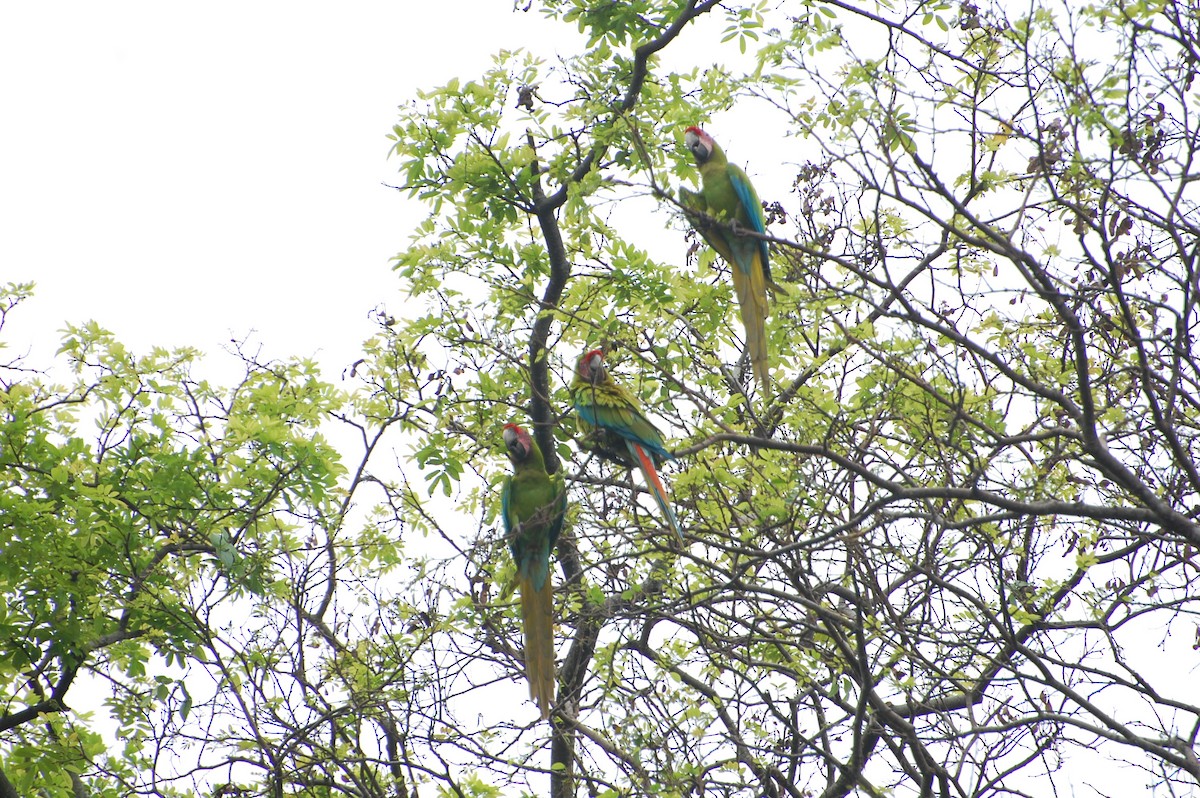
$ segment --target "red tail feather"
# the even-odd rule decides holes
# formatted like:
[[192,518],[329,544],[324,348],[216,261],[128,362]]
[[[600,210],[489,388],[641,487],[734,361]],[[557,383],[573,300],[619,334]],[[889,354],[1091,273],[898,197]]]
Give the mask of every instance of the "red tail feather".
[[670,524],[680,543],[684,544],[684,539],[676,516],[671,506],[668,493],[655,468],[653,460],[639,444],[627,441],[630,450],[637,460],[648,488],[660,509]]

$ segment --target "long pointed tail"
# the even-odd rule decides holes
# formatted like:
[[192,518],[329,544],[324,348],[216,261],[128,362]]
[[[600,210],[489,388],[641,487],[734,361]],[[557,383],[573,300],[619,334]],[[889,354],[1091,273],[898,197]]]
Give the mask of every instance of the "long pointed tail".
[[764,395],[769,392],[769,370],[765,323],[768,310],[767,287],[759,255],[755,253],[751,259],[749,273],[744,272],[736,266],[732,267],[735,288],[741,317],[746,335],[746,347],[757,382]]
[[630,452],[637,461],[647,486],[661,511],[675,533],[680,544],[684,545],[684,539],[676,516],[670,503],[669,495],[656,470],[652,459],[643,447],[631,441],[627,441]]
[[555,692],[555,662],[553,640],[553,589],[551,579],[547,578],[541,590],[536,589],[531,578],[525,574],[519,574],[519,580],[524,636],[524,654],[531,699],[538,705],[542,719],[548,719]]

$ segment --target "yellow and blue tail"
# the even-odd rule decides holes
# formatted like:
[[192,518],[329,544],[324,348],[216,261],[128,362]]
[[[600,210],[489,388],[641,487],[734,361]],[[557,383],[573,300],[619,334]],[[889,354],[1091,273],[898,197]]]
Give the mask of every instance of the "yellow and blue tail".
[[534,579],[527,573],[519,568],[518,574],[524,637],[524,657],[531,698],[537,705],[542,719],[548,719],[555,696],[555,663],[553,633],[553,587],[550,579],[544,578],[540,589],[535,587]]
[[746,336],[746,346],[753,372],[761,391],[766,395],[770,390],[769,369],[765,325],[768,310],[767,287],[762,258],[757,251],[752,251],[747,269],[742,269],[738,263],[732,266],[733,280],[741,317]]

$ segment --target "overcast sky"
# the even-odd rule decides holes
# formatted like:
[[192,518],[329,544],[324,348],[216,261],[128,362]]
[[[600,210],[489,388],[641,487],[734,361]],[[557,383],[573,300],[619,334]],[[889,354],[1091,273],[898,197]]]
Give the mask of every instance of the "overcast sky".
[[[514,13],[508,0],[363,0],[342,4],[270,0],[193,2],[0,2],[0,282],[37,281],[36,296],[6,328],[7,357],[30,350],[32,367],[50,363],[64,323],[95,319],[139,352],[153,344],[195,346],[215,355],[229,338],[253,334],[268,356],[317,355],[331,379],[356,358],[362,340],[372,331],[367,313],[379,304],[399,313],[404,296],[388,260],[403,247],[423,208],[381,184],[396,181],[396,161],[386,157],[397,106],[414,99],[417,89],[479,75],[500,48],[526,46],[551,57],[565,30],[534,13]],[[793,142],[783,160],[762,154],[762,142],[782,140],[779,130],[743,117],[741,131],[717,130],[718,140],[739,142],[729,156],[749,167],[763,197],[783,196],[790,172],[763,165],[811,158],[811,146]]]
[[397,106],[453,76],[478,76],[499,48],[526,45],[553,56],[541,15],[514,13],[506,0],[329,3],[257,1],[253,3],[69,2],[0,4],[0,282],[37,281],[36,296],[5,329],[8,353],[32,351],[30,365],[45,365],[57,347],[63,322],[95,319],[140,352],[152,344],[193,345],[215,355],[226,340],[253,332],[267,356],[317,355],[333,378],[355,355],[371,328],[367,313],[379,303],[396,312],[403,297],[388,260],[404,247],[422,208],[381,183],[396,182],[396,160],[386,158]]

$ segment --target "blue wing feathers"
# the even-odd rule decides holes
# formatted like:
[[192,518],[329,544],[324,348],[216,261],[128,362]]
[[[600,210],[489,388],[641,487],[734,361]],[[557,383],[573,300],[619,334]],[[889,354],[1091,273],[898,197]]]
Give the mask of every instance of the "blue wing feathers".
[[644,439],[636,434],[628,425],[614,422],[611,418],[601,419],[592,405],[582,405],[576,404],[576,411],[580,418],[587,424],[591,426],[612,431],[621,437],[631,446],[638,443],[662,459],[671,460],[675,459],[660,443]]
[[510,498],[512,487],[512,479],[510,477],[505,479],[502,489],[501,498],[502,502],[501,511],[502,520],[505,532],[505,536],[511,553],[515,561],[520,563],[517,544],[512,527],[512,521],[510,515]]
[[765,234],[765,220],[761,206],[757,201],[752,188],[748,181],[744,179],[739,175],[733,173],[731,180],[735,191],[752,229],[756,232]]
[[549,574],[549,546],[539,547],[523,553],[518,566],[519,573],[527,576],[536,591],[541,591],[546,584]]
[[[761,234],[765,234],[765,219],[762,208],[748,179],[737,171],[731,170],[730,179],[745,215],[754,231]],[[769,250],[767,241],[760,240],[755,242],[761,258],[761,264],[765,274],[769,274],[768,260],[769,256]]]
[[581,405],[577,403],[575,407],[578,414],[587,424],[594,426],[599,426],[597,419],[597,415],[592,405]]
[[[541,519],[525,519],[534,524],[549,524],[547,534],[543,537],[530,530],[522,530],[523,523],[511,515],[512,478],[504,482],[501,495],[501,509],[507,542],[520,575],[530,580],[536,590],[541,591],[548,581],[550,555],[561,532],[564,523],[567,500],[566,491],[560,489],[552,510],[548,506],[540,511]],[[553,512],[553,518],[545,517],[549,512]]]
[[662,446],[653,442],[642,440],[632,436],[626,437],[626,441],[629,448],[630,452],[637,461],[638,455],[636,448],[639,445],[643,447],[657,457],[666,460],[674,460],[674,456]]

